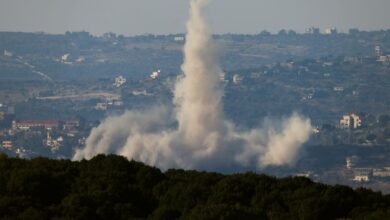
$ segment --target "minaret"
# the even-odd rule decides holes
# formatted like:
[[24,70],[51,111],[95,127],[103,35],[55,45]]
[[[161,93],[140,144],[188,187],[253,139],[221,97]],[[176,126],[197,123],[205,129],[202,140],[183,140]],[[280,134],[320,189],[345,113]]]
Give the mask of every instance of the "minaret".
[[46,144],[49,145],[50,145],[52,141],[51,138],[50,133],[51,132],[47,131],[47,137]]

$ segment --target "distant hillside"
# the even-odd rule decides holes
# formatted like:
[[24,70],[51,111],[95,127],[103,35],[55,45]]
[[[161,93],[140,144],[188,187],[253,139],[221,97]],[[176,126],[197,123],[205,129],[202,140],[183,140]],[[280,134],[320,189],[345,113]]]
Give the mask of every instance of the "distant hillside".
[[[91,79],[107,78],[117,74],[135,78],[147,76],[156,69],[160,69],[167,74],[176,74],[180,72],[180,66],[183,60],[182,49],[184,41],[175,41],[175,35],[148,35],[129,37],[113,34],[109,34],[99,37],[93,36],[86,32],[69,32],[59,35],[40,33],[0,32],[0,80],[7,80],[59,80]],[[315,34],[298,34],[294,32],[281,32],[275,35],[265,32],[255,35],[237,35],[227,34],[214,36],[221,49],[221,66],[225,71],[249,68],[257,68],[267,64],[289,60],[299,60],[307,58],[315,58],[327,56],[374,56],[374,46],[381,46],[383,53],[390,49],[390,30],[369,32],[361,31],[355,31],[348,34],[335,34],[331,35]]]
[[194,171],[174,170],[169,170],[164,173],[157,169],[117,156],[98,156],[89,161],[73,162],[66,160],[52,160],[41,158],[26,160],[11,158],[0,155],[0,215],[2,219],[170,219],[324,219],[390,219],[390,195],[385,196],[365,189],[354,190],[345,186],[330,186],[313,182],[308,179],[299,177],[291,177],[282,179],[251,173],[227,175]]

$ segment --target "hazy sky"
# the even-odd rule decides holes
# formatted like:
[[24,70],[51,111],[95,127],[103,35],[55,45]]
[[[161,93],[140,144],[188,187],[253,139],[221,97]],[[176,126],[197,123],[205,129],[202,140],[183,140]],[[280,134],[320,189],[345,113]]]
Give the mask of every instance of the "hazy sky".
[[[73,31],[84,30],[96,35],[100,35],[106,32],[112,32],[127,35],[134,35],[147,33],[162,34],[184,32],[187,16],[188,0],[44,0],[0,0],[0,31],[42,31],[50,33],[63,33],[68,30]],[[213,0],[207,11],[208,19],[216,33],[257,33],[263,30],[275,32],[281,29],[292,29],[302,32],[308,27],[313,26],[322,28],[335,26],[342,31],[346,31],[350,28],[357,28],[367,30],[390,29],[390,0]]]

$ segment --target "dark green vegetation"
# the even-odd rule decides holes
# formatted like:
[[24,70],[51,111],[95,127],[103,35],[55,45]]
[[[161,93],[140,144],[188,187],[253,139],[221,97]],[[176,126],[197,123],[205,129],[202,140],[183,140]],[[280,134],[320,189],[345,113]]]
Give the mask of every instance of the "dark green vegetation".
[[350,219],[390,219],[390,195],[385,196],[365,189],[354,190],[345,186],[330,186],[313,182],[305,178],[292,177],[281,179],[252,173],[228,175],[193,171],[169,170],[164,173],[157,169],[117,156],[98,156],[89,161],[73,162],[66,160],[52,160],[41,158],[26,160],[10,158],[0,155],[0,218],[5,219],[189,219],[335,219],[343,218]]

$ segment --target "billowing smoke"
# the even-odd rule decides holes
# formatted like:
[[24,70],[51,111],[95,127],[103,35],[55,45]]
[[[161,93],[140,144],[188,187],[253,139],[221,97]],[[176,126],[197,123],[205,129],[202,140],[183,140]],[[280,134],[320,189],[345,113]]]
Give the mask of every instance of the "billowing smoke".
[[73,159],[78,160],[84,158],[88,159],[100,153],[117,154],[164,169],[173,168],[198,169],[219,171],[238,170],[249,168],[263,168],[267,166],[294,165],[302,145],[308,140],[311,130],[310,121],[296,114],[277,123],[267,123],[261,128],[243,132],[237,130],[234,124],[224,118],[222,105],[223,87],[220,86],[219,75],[222,72],[216,60],[216,53],[210,30],[203,17],[202,10],[208,0],[191,0],[190,18],[187,24],[187,33],[184,51],[185,60],[182,66],[183,76],[177,81],[174,92],[174,100],[175,110],[171,111],[164,107],[157,107],[145,112],[139,112],[129,111],[120,116],[109,117],[93,130],[87,140],[85,148],[77,150]]

